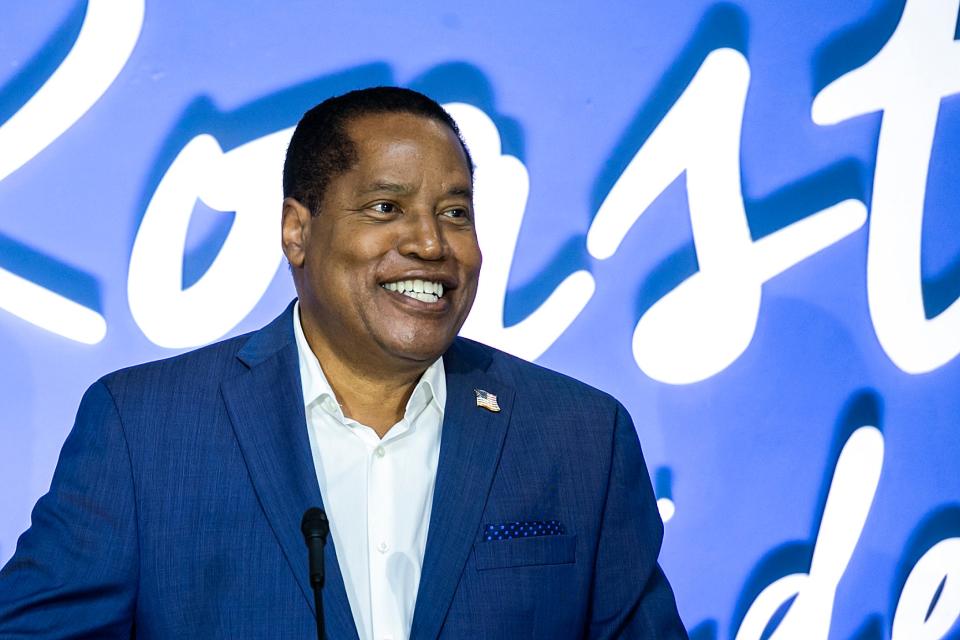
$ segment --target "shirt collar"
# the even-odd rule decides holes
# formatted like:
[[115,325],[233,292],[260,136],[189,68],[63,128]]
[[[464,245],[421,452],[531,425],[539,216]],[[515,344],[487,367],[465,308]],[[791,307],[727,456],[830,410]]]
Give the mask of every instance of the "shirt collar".
[[[342,422],[346,423],[350,420],[344,416],[333,391],[324,373],[316,356],[310,347],[305,337],[300,319],[299,300],[293,307],[293,321],[298,357],[303,398],[305,409],[317,402]],[[442,356],[428,367],[418,382],[405,408],[404,420],[412,421],[428,406],[433,402],[442,416],[444,412],[446,396],[445,373]]]

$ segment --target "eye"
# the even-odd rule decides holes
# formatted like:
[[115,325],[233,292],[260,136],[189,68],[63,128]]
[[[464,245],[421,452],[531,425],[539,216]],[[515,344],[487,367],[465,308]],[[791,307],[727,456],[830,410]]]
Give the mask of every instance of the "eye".
[[468,220],[472,217],[469,209],[465,207],[456,207],[447,210],[442,213],[442,215],[448,218],[457,219]]
[[391,202],[376,202],[367,207],[379,213],[389,215],[395,214],[400,212],[399,206]]

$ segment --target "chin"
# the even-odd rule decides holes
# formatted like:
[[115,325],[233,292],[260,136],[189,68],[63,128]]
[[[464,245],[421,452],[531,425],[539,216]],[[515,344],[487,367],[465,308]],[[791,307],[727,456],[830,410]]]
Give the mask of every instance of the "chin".
[[434,335],[428,340],[407,340],[393,341],[386,345],[388,351],[397,356],[409,360],[420,362],[429,365],[438,358],[443,355],[453,341],[453,336],[447,341],[437,341]]
[[394,351],[399,355],[407,359],[420,362],[426,365],[432,364],[435,360],[441,357],[446,351],[449,345],[445,345],[441,347],[421,348],[410,348]]

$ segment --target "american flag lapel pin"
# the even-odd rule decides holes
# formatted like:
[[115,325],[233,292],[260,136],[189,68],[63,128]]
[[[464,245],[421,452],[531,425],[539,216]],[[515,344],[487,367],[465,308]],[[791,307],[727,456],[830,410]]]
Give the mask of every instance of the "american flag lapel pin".
[[495,413],[501,410],[498,404],[496,395],[480,389],[474,389],[476,396],[476,406]]

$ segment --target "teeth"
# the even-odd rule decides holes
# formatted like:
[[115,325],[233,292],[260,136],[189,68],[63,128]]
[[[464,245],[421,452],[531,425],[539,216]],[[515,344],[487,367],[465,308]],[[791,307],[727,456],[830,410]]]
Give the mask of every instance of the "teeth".
[[436,303],[439,299],[439,297],[433,294],[429,293],[418,292],[412,291],[406,291],[401,294],[423,302],[430,303]]
[[403,280],[385,283],[381,286],[391,291],[395,291],[425,302],[436,302],[438,298],[442,297],[444,292],[443,285],[438,282],[427,281],[417,279],[413,280]]

